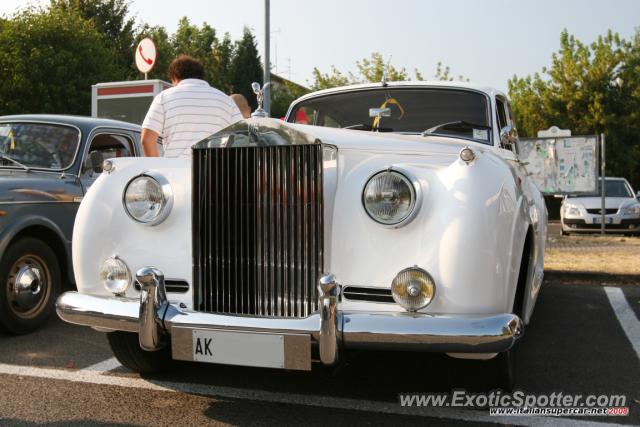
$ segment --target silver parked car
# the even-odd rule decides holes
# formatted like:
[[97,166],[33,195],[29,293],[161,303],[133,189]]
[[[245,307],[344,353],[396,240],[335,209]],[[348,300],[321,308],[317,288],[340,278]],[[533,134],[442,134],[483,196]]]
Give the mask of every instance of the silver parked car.
[[[632,187],[625,178],[606,178],[605,185],[605,229],[607,233],[621,233],[629,235],[640,234],[640,203],[634,194]],[[596,195],[582,196],[568,196],[563,200],[561,212],[562,235],[579,232],[593,232],[601,229],[602,218],[601,209],[602,204],[600,192]]]

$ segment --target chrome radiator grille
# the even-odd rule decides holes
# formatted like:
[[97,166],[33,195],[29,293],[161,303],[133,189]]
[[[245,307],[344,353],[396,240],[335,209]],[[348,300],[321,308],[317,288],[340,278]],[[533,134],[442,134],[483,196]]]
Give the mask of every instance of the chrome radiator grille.
[[323,268],[323,211],[322,146],[318,144],[301,145],[206,148],[193,150],[193,256],[194,306],[198,311],[276,317],[305,317],[318,309],[317,283]]

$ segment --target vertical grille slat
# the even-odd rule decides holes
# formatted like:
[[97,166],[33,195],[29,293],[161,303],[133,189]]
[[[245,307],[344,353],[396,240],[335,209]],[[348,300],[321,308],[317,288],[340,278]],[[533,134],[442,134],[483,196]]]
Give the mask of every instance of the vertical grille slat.
[[302,145],[213,148],[193,149],[193,251],[194,305],[197,310],[205,312],[277,317],[305,317],[318,310],[316,284],[323,270],[323,214],[322,148],[320,144]]

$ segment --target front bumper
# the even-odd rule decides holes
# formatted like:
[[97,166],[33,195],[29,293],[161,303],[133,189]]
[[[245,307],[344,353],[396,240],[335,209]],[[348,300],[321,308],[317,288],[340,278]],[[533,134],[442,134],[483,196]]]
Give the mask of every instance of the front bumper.
[[[616,214],[605,216],[605,231],[608,233],[640,233],[640,218],[624,218]],[[601,220],[600,215],[587,215],[587,217],[581,218],[562,218],[562,227],[565,232],[597,232],[601,230],[601,224],[596,222]]]
[[[104,331],[125,331],[139,334],[141,347],[147,350],[161,348],[164,336],[180,337],[180,346],[191,346],[190,336],[185,336],[185,331],[197,330],[226,331],[279,334],[286,336],[306,336],[319,346],[320,360],[327,365],[337,363],[339,349],[375,349],[462,353],[495,353],[509,350],[520,336],[523,330],[521,319],[513,314],[481,315],[434,315],[419,313],[380,312],[376,313],[338,311],[330,289],[324,289],[321,293],[321,311],[305,318],[267,318],[216,314],[190,311],[164,300],[162,279],[158,288],[153,288],[153,282],[145,283],[139,281],[143,287],[140,300],[120,297],[91,296],[75,292],[67,292],[60,296],[57,302],[57,313],[64,320],[70,323],[92,327]],[[172,342],[174,357],[191,349],[176,349],[176,343]],[[309,351],[301,346],[299,351]]]

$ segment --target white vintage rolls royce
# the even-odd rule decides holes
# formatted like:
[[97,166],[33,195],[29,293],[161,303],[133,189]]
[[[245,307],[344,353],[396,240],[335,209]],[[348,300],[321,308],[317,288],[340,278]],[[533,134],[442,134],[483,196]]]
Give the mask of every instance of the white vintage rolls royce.
[[497,90],[466,83],[384,82],[314,92],[293,102],[284,121],[257,117],[242,121],[193,145],[191,159],[147,158],[109,160],[79,208],[73,238],[73,262],[78,291],[61,295],[56,310],[63,320],[107,332],[112,351],[123,365],[139,373],[163,370],[180,360],[310,371],[313,361],[335,366],[352,349],[442,352],[457,358],[478,359],[508,380],[511,370],[510,350],[529,322],[542,281],[547,212],[542,197],[519,160],[517,134],[508,98]]

